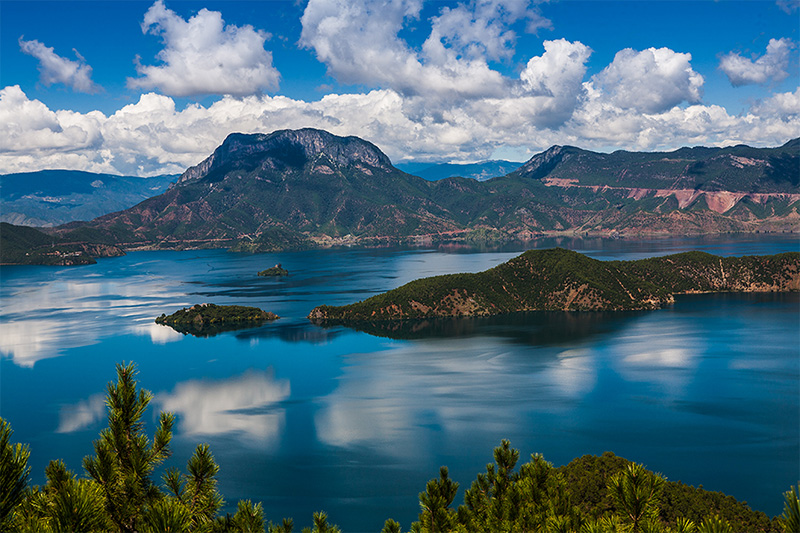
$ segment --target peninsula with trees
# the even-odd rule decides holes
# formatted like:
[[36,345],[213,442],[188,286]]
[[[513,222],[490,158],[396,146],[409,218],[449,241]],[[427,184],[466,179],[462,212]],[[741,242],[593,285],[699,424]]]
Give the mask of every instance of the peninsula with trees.
[[486,316],[525,311],[615,311],[657,309],[673,303],[675,294],[715,292],[784,292],[800,290],[800,253],[792,252],[768,256],[720,257],[697,251],[632,261],[600,261],[571,250],[556,248],[544,250],[532,250],[484,272],[472,274],[452,274],[416,280],[398,288],[353,304],[335,307],[322,305],[312,310],[308,317],[315,321],[369,321],[468,316]]

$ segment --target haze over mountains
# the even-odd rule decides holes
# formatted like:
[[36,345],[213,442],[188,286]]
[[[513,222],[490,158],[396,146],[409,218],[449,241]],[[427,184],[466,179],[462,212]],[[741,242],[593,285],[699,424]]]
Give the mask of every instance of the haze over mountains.
[[177,176],[167,175],[144,178],[64,170],[45,170],[41,171],[0,175],[0,222],[31,226],[52,226],[78,220],[90,220],[108,213],[128,208],[146,199],[164,192]]
[[483,181],[508,174],[520,167],[524,163],[500,160],[490,160],[474,163],[441,163],[432,165],[427,163],[416,163],[396,164],[397,168],[406,172],[423,178],[427,180],[434,181],[451,177],[461,177],[475,179],[479,181]]
[[89,242],[118,245],[126,249],[154,248],[169,249],[228,247],[246,252],[345,244],[370,245],[443,241],[477,242],[529,239],[546,234],[690,234],[751,231],[796,231],[800,229],[800,140],[795,139],[777,148],[761,149],[739,146],[724,148],[686,148],[666,153],[617,152],[604,154],[558,145],[538,154],[512,173],[485,181],[453,177],[431,182],[398,170],[374,144],[356,137],[340,137],[319,129],[280,130],[269,134],[232,134],[204,161],[184,172],[167,191],[125,210],[101,216],[89,222],[74,222],[53,230],[67,242]]

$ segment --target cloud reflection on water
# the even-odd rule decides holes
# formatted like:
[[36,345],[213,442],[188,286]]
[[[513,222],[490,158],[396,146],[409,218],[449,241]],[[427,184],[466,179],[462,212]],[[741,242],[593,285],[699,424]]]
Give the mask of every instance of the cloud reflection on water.
[[56,433],[69,433],[82,430],[91,426],[103,418],[106,413],[105,394],[99,393],[90,397],[75,404],[62,406],[59,415],[59,425]]
[[668,398],[679,399],[684,396],[696,373],[699,362],[709,350],[708,341],[703,333],[697,330],[690,320],[681,319],[666,311],[661,311],[658,316],[649,317],[631,326],[619,335],[607,348],[610,356],[610,364],[616,373],[627,382],[647,383],[661,391],[659,396],[663,402]]
[[535,410],[558,412],[592,388],[596,378],[592,351],[584,350],[566,350],[562,347],[526,346],[495,337],[477,337],[418,340],[413,343],[403,343],[379,354],[351,354],[335,391],[320,399],[321,406],[315,417],[318,438],[327,444],[340,447],[363,446],[375,447],[395,456],[412,457],[425,451],[426,443],[420,442],[416,428],[422,426],[441,428],[442,433],[468,439],[478,425],[486,432],[496,428],[499,433],[519,422],[519,414]]
[[69,349],[94,344],[107,336],[115,336],[125,332],[149,336],[154,343],[160,344],[179,339],[152,327],[143,326],[142,322],[151,321],[166,304],[186,296],[165,289],[160,283],[142,283],[142,278],[137,276],[106,280],[95,276],[87,276],[78,281],[46,280],[31,284],[6,287],[2,294],[4,303],[14,303],[3,309],[0,324],[0,353],[22,367],[33,367],[37,361],[59,356]]
[[153,323],[144,324],[134,327],[132,332],[139,334],[148,335],[153,343],[161,345],[182,340],[185,336],[169,326]]
[[[542,417],[561,416],[578,404],[591,401],[595,392],[599,402],[608,392],[596,390],[601,381],[609,382],[599,374],[619,376],[625,382],[645,383],[653,391],[653,401],[668,403],[688,395],[700,358],[708,348],[700,333],[668,311],[617,316],[597,314],[549,315],[521,317],[495,318],[484,321],[447,322],[447,328],[470,327],[470,337],[435,336],[443,331],[436,326],[428,339],[416,334],[414,343],[403,342],[379,354],[351,354],[335,391],[323,398],[315,419],[318,437],[328,444],[342,447],[367,446],[389,450],[392,455],[410,456],[424,452],[424,446],[407,427],[426,426],[442,428],[444,434],[469,437],[478,423],[486,431],[511,427],[525,419],[534,424]],[[548,334],[549,326],[563,322],[575,336]],[[613,393],[622,401],[634,401],[624,387]]]
[[161,410],[173,412],[178,415],[177,433],[190,437],[229,434],[234,433],[253,444],[261,446],[277,440],[285,422],[285,409],[279,405],[290,396],[290,384],[288,380],[276,380],[272,372],[251,370],[239,376],[221,381],[203,380],[194,380],[178,383],[171,392],[156,394],[155,401]]

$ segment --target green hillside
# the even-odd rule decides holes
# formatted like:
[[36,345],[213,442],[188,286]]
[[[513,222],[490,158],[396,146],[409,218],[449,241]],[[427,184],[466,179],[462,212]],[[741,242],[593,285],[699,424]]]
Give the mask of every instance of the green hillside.
[[621,187],[664,189],[696,189],[704,191],[735,191],[759,193],[796,193],[800,184],[800,139],[795,139],[778,148],[757,148],[741,145],[724,148],[711,148],[705,147],[683,148],[670,152],[639,152],[617,151],[609,154],[593,152],[570,146],[556,146],[534,157],[514,173],[534,179],[573,179],[582,185],[605,185]]
[[[31,227],[13,225],[2,221],[0,225],[0,264],[7,265],[48,265],[67,266],[93,264],[96,262],[91,255],[100,255],[99,246],[67,243],[64,239],[50,235]],[[118,255],[121,251],[109,248],[104,251],[109,255]]]
[[454,274],[420,279],[358,303],[339,307],[320,306],[311,311],[309,318],[319,320],[389,320],[453,316],[483,316],[534,310],[606,311],[653,309],[672,303],[676,293],[734,291],[739,292],[800,290],[800,253],[787,253],[771,256],[719,257],[701,252],[691,252],[634,261],[599,261],[573,251],[557,248],[546,250],[532,250],[496,267],[477,274]]

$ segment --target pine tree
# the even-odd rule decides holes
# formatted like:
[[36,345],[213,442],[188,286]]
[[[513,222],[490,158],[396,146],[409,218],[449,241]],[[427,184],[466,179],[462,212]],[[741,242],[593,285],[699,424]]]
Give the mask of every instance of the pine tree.
[[[200,444],[187,464],[187,474],[182,474],[176,469],[169,469],[164,476],[164,481],[173,498],[184,507],[189,518],[188,528],[192,531],[201,531],[211,528],[218,510],[223,504],[223,499],[216,486],[217,482],[216,478],[219,468],[215,462],[207,444]],[[239,522],[245,521],[245,517],[237,511],[234,521],[239,515]],[[251,503],[243,512],[256,512]],[[261,529],[263,532],[263,511],[261,521]],[[242,510],[242,502],[240,502],[240,510]]]
[[49,522],[54,531],[108,531],[110,525],[104,507],[104,497],[100,487],[95,481],[84,479],[77,479],[74,473],[68,470],[62,460],[56,460],[50,462],[44,471],[48,480],[43,492],[47,498],[46,518]]
[[270,523],[268,527],[268,533],[292,533],[294,525],[293,519],[289,518],[284,518],[281,524],[274,524]]
[[387,519],[380,533],[401,533],[401,528],[400,523],[392,519]]
[[800,533],[800,500],[797,495],[800,491],[800,484],[796,487],[791,487],[784,495],[785,500],[784,511],[780,518],[781,525],[786,533]]
[[[231,531],[246,533],[263,533],[265,530],[265,521],[263,509],[261,502],[255,505],[249,500],[238,501],[237,510],[233,518],[233,527]],[[284,532],[291,533],[293,524]]]
[[30,469],[27,464],[30,453],[29,447],[18,444],[11,444],[10,440],[13,432],[9,423],[0,416],[0,532],[8,529],[14,510],[23,500],[29,477]]
[[314,526],[312,530],[311,528],[311,533],[341,533],[340,527],[328,523],[328,518],[326,512],[315,512],[313,515],[313,520]]
[[419,522],[412,525],[412,531],[416,529],[424,533],[439,533],[452,530],[456,523],[456,513],[448,507],[453,503],[459,484],[449,479],[449,472],[447,466],[441,466],[439,479],[433,479],[428,481],[425,492],[419,494],[420,507]]
[[95,455],[84,458],[84,468],[91,478],[99,484],[105,497],[106,510],[117,529],[124,533],[132,533],[138,530],[146,506],[156,504],[163,496],[151,479],[154,469],[170,455],[169,445],[171,440],[174,415],[161,412],[157,429],[151,444],[145,433],[142,417],[153,396],[149,391],[138,390],[135,378],[137,372],[132,364],[117,364],[117,383],[109,383],[107,389],[108,427],[101,432],[100,439],[94,442]]
[[723,519],[718,515],[715,515],[706,517],[697,529],[697,533],[733,533],[733,529],[727,521]]
[[99,486],[92,480],[78,479],[65,465],[60,459],[50,462],[44,471],[48,482],[42,487],[32,487],[26,491],[24,500],[17,508],[13,519],[3,531],[41,532],[84,531],[102,532],[111,530],[111,524],[105,511],[103,494]]
[[607,488],[619,514],[631,527],[633,533],[640,533],[644,531],[644,525],[657,519],[659,508],[659,498],[666,480],[661,476],[647,471],[642,465],[635,463],[630,463],[624,470],[616,474],[609,480]]

